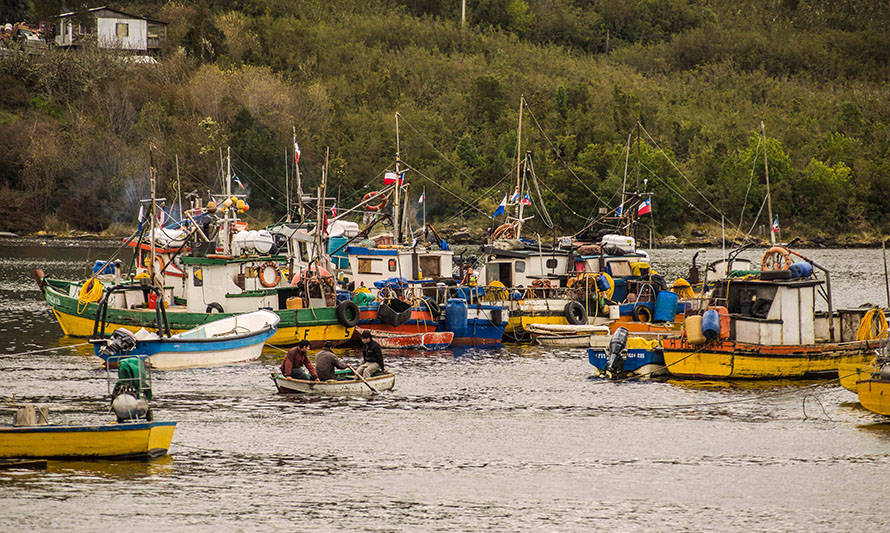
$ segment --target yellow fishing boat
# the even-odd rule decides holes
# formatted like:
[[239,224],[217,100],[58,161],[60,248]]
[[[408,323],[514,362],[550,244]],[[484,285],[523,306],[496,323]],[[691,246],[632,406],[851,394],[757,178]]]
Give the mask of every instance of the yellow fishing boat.
[[50,425],[18,427],[9,425],[0,426],[0,457],[95,457],[99,458],[116,457],[154,457],[166,454],[171,443],[176,422],[141,422],[115,423],[100,425]]
[[878,377],[879,378],[868,379],[858,382],[857,386],[858,392],[858,398],[861,405],[872,412],[883,415],[890,415],[890,380]]
[[854,393],[858,393],[858,382],[869,379],[875,368],[876,357],[872,357],[870,361],[863,362],[861,357],[855,357],[853,358],[842,358],[838,364],[838,376],[840,384],[846,389]]

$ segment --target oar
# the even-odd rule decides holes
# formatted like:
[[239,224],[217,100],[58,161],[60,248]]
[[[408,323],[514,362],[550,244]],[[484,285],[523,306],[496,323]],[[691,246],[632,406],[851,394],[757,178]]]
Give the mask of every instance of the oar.
[[350,365],[347,364],[347,368],[348,368],[365,384],[375,393],[379,394],[379,391],[375,388],[359,373]]

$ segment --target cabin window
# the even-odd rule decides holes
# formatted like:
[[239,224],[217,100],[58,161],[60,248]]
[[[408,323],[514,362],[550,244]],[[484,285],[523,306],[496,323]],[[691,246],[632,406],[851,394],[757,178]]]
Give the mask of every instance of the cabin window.
[[419,267],[425,278],[436,277],[441,277],[441,270],[440,257],[436,256],[423,256],[419,258]]
[[516,273],[524,273],[526,270],[526,265],[524,261],[517,261],[514,268]]
[[129,35],[128,23],[116,23],[116,37],[128,37]]
[[388,262],[388,268],[390,272],[396,272],[397,268],[397,263],[395,259],[389,259]]
[[373,259],[364,259],[360,258],[358,261],[358,272],[365,274],[373,274]]
[[546,268],[553,269],[557,267],[558,263],[557,259],[555,258],[548,258],[546,262]]

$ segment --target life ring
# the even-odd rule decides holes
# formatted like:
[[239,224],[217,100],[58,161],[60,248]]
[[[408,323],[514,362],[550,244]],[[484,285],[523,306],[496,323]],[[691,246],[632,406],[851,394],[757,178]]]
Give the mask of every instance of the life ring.
[[650,309],[645,306],[641,305],[635,307],[632,312],[631,315],[634,321],[647,323],[652,321],[652,313]]
[[373,191],[363,195],[362,202],[372,199],[376,197],[381,197],[381,200],[376,204],[366,204],[365,207],[368,211],[377,211],[381,209],[387,205],[388,199],[382,192],[377,191]]
[[[271,260],[262,264],[258,273],[258,278],[263,287],[269,288],[276,287],[281,280],[282,276],[281,271],[277,264]],[[266,278],[266,273],[269,268],[272,268],[275,275],[271,281]]]
[[335,311],[338,321],[345,327],[349,328],[353,327],[358,323],[360,315],[360,311],[357,304],[350,300],[344,300],[338,304]]
[[224,313],[223,307],[218,303],[214,302],[207,305],[205,312],[208,314],[212,314],[215,311],[219,313]]
[[516,235],[516,229],[513,223],[505,223],[500,226],[494,231],[493,235],[493,239],[497,240],[501,238],[508,239],[514,239]]
[[581,325],[587,323],[587,314],[585,309],[579,302],[572,300],[567,303],[564,309],[564,315],[570,325]]
[[774,271],[789,270],[792,262],[790,252],[786,248],[779,246],[774,246],[765,251],[761,260],[761,271]]

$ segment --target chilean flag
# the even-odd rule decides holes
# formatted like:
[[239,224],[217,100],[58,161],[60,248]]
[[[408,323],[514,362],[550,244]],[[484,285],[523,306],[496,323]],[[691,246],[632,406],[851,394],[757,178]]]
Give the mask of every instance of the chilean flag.
[[419,198],[417,203],[420,204],[424,202],[425,200],[425,193],[423,193]]
[[403,173],[397,174],[394,172],[385,172],[383,181],[384,185],[395,184],[398,179],[399,185],[403,185],[404,177],[406,171],[401,172]]
[[779,233],[780,229],[779,220],[778,214],[776,214],[774,218],[774,220],[772,224],[772,231],[775,233]]
[[651,198],[648,198],[642,202],[638,207],[638,215],[643,215],[651,213]]
[[522,198],[520,202],[522,206],[523,205],[531,205],[531,201],[530,197],[528,193],[526,193]]
[[298,164],[300,159],[301,153],[301,151],[297,141],[295,137],[294,137],[293,141],[294,145],[294,150],[295,164]]

